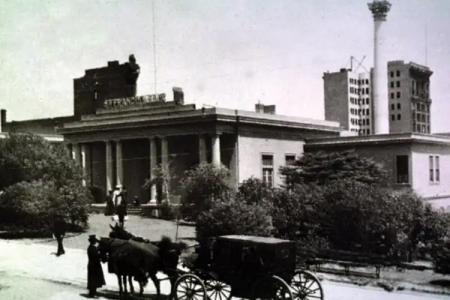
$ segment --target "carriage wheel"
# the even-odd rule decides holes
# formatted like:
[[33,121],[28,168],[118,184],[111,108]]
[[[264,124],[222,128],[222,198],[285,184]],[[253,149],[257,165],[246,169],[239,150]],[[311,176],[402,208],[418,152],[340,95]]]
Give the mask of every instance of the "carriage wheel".
[[204,284],[202,280],[198,276],[191,274],[185,274],[178,278],[175,283],[173,289],[172,294],[172,298],[176,300],[206,300],[207,298],[206,289]]
[[208,299],[213,300],[226,300],[231,299],[231,287],[228,285],[220,281],[214,280],[206,280],[205,283],[207,295]]
[[273,277],[268,277],[261,280],[257,282],[254,286],[251,299],[255,300],[256,299],[278,299],[282,300],[284,299],[289,300],[293,300],[294,298],[289,286],[281,277],[277,276],[271,276]]
[[295,274],[291,280],[291,284],[292,292],[295,300],[310,300],[317,299],[322,300],[324,299],[323,290],[320,282],[318,278],[312,273],[308,271],[296,270]]

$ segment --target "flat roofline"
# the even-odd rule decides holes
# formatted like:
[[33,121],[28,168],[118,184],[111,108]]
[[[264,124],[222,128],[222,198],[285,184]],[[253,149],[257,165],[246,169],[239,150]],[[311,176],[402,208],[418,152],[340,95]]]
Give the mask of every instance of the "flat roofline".
[[413,142],[420,143],[425,143],[450,145],[450,137],[440,135],[432,134],[406,133],[395,133],[391,134],[383,134],[363,136],[354,136],[336,137],[318,138],[308,139],[305,145],[306,147],[319,146],[355,145],[370,144],[380,144],[409,143]]
[[94,130],[95,127],[112,126],[117,126],[121,124],[127,124],[164,121],[177,121],[185,119],[191,122],[197,118],[203,118],[208,116],[217,118],[215,120],[226,122],[238,122],[272,126],[282,126],[327,131],[338,133],[341,131],[340,124],[336,122],[272,114],[260,113],[242,110],[237,110],[213,107],[211,108],[178,110],[174,109],[173,111],[165,110],[160,113],[156,113],[150,109],[152,108],[128,114],[127,112],[111,114],[91,115],[78,121],[64,123],[62,127],[58,128],[59,132],[84,131],[83,128]]

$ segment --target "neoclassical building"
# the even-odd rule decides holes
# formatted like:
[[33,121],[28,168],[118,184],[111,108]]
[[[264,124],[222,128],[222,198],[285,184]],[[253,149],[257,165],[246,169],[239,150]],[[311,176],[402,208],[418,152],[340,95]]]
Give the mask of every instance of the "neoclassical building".
[[106,192],[121,184],[127,188],[129,197],[138,197],[144,202],[155,199],[159,189],[146,190],[143,186],[145,182],[155,176],[154,169],[159,167],[166,171],[170,180],[168,186],[170,201],[176,201],[180,191],[180,180],[185,172],[200,163],[206,162],[224,166],[230,170],[230,183],[234,186],[252,176],[260,178],[270,185],[278,185],[283,182],[278,170],[280,166],[291,163],[302,154],[305,139],[316,137],[338,136],[340,131],[339,123],[274,115],[274,107],[258,104],[255,112],[217,108],[197,108],[192,104],[184,104],[184,94],[180,88],[173,88],[173,99],[168,101],[165,94],[142,96],[136,96],[136,83],[139,67],[130,55],[130,62],[121,65],[117,61],[109,62],[107,67],[86,70],[85,75],[74,80],[74,118],[58,124],[57,132],[62,135],[73,156],[80,164],[85,172],[86,184],[100,188]]

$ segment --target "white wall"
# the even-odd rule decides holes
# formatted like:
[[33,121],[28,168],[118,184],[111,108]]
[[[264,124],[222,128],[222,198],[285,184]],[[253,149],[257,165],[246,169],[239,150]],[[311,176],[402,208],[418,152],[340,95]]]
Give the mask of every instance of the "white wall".
[[272,154],[274,158],[274,185],[277,186],[283,183],[281,176],[280,178],[279,167],[285,165],[285,154],[294,154],[299,158],[303,153],[303,149],[304,141],[278,140],[280,139],[239,136],[238,139],[238,147],[239,151],[238,158],[238,164],[239,168],[238,173],[238,181],[241,182],[251,177],[262,179],[262,159],[261,161],[262,154]]

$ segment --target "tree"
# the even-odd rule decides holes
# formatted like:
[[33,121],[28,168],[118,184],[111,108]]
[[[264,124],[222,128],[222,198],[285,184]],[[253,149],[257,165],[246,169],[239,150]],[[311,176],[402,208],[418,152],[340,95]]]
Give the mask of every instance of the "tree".
[[249,204],[231,199],[231,200],[218,201],[212,202],[209,210],[201,212],[197,219],[196,226],[197,238],[200,240],[204,240],[216,236],[234,234],[240,234],[264,236],[269,236],[272,230],[271,219],[268,210],[263,206],[256,204],[258,203]]
[[229,172],[226,168],[220,167],[216,167],[210,164],[201,164],[193,169],[186,172],[182,182],[183,191],[181,199],[181,212],[184,217],[191,220],[195,220],[200,213],[209,210],[212,206],[213,202],[229,198],[230,188],[228,185],[227,180],[229,176]]
[[298,183],[313,183],[321,185],[337,180],[348,179],[357,182],[372,184],[376,184],[387,183],[387,173],[382,167],[371,159],[358,156],[354,151],[347,151],[343,152],[336,152],[328,153],[322,152],[306,153],[292,166],[281,167],[281,173],[286,176],[286,181],[288,186]]
[[0,140],[0,189],[5,191],[0,198],[0,211],[3,216],[0,220],[3,224],[8,223],[25,227],[34,226],[40,226],[48,229],[54,218],[61,217],[71,224],[85,226],[87,221],[88,211],[88,205],[92,200],[92,196],[86,187],[82,187],[82,172],[80,167],[70,158],[63,144],[52,144],[37,136],[29,134],[12,134],[6,139]]

